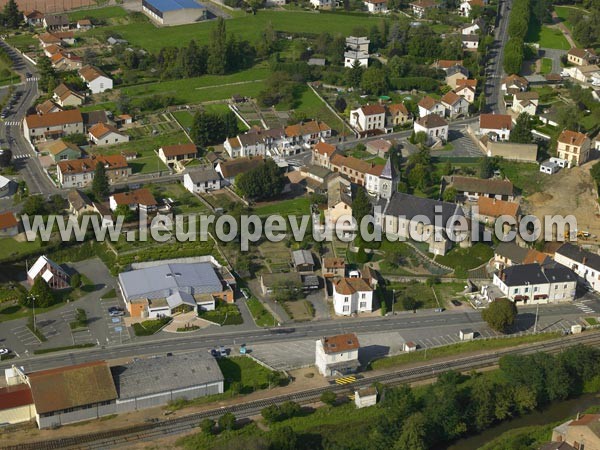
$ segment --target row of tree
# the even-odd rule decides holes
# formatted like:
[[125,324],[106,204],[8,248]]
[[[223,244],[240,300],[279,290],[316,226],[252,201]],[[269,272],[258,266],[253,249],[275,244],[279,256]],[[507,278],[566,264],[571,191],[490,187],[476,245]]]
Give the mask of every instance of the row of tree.
[[508,30],[508,34],[509,38],[505,46],[503,64],[505,72],[509,74],[519,73],[524,59],[524,41],[528,28],[530,20],[530,0],[515,0],[512,4],[512,8],[509,19]]
[[194,115],[193,122],[190,132],[190,136],[196,145],[202,148],[210,145],[221,144],[227,138],[238,135],[238,131],[237,117],[233,111],[228,110],[224,112],[199,111]]

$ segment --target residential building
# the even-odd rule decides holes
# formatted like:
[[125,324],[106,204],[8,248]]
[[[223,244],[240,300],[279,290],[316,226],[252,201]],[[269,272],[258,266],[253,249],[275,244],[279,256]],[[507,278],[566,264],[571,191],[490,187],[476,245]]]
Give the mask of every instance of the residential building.
[[45,100],[45,101],[41,103],[36,105],[36,112],[40,115],[42,115],[57,112],[64,110],[63,109],[50,100]]
[[369,194],[378,198],[387,199],[391,198],[391,196],[397,189],[397,177],[390,158],[387,158],[385,165],[374,165],[366,172],[365,181],[365,188]]
[[337,3],[333,0],[310,0],[311,5],[316,9],[331,9]]
[[79,110],[66,110],[58,112],[41,115],[36,114],[26,116],[23,122],[23,129],[24,135],[31,144],[42,140],[52,140],[66,135],[83,133],[83,119]]
[[546,265],[552,262],[552,261],[546,254],[536,250],[525,247],[521,247],[514,242],[501,242],[496,248],[494,254],[494,267],[497,269],[502,269],[516,265],[529,264],[533,264]]
[[573,301],[576,293],[577,278],[573,271],[559,264],[552,266],[542,266],[536,263],[531,264],[513,265],[502,270],[493,276],[493,284],[498,287],[507,298],[516,303],[528,304],[551,303]]
[[462,60],[436,60],[431,66],[431,67],[436,69],[443,70],[445,72],[452,67],[457,66],[462,66],[464,61]]
[[48,14],[43,17],[42,23],[46,30],[51,31],[68,30],[70,25],[67,15],[63,14]]
[[207,8],[203,5],[193,0],[142,0],[142,12],[158,25],[167,26],[190,24],[207,19],[208,15]]
[[265,158],[261,156],[254,157],[243,157],[225,161],[218,163],[215,169],[221,176],[226,184],[234,185],[235,179],[239,174],[247,172],[256,168],[265,163]]
[[485,4],[483,0],[465,0],[461,1],[458,9],[459,15],[466,17],[470,16],[473,10],[473,7],[476,6],[481,8],[486,5]]
[[457,87],[454,91],[456,94],[464,98],[469,104],[473,104],[475,100],[477,80],[463,79],[457,81]]
[[458,195],[463,197],[468,200],[472,201],[476,201],[481,197],[486,197],[499,200],[510,201],[514,201],[514,185],[508,180],[496,179],[485,179],[461,176],[451,176],[449,185],[457,191]]
[[351,68],[357,63],[361,66],[368,67],[369,49],[370,40],[366,37],[360,37],[350,36],[346,38],[346,49],[344,55],[344,66],[347,68]]
[[353,50],[369,53],[369,49],[370,41],[368,37],[358,36],[360,37],[354,36],[350,36],[346,38],[346,47]]
[[93,205],[91,201],[85,193],[77,189],[71,189],[67,195],[67,200],[69,204],[69,212],[75,216],[75,217],[79,217],[85,214],[92,214],[96,212]]
[[287,142],[287,145],[297,145],[306,147],[312,145],[314,145],[323,140],[331,137],[331,127],[323,122],[315,120],[303,121],[294,125],[287,126],[284,131]]
[[49,57],[54,68],[58,71],[70,71],[80,69],[82,66],[82,58],[72,52],[68,51],[61,51]]
[[460,80],[468,79],[469,73],[467,69],[461,65],[455,65],[446,70],[445,83],[453,89],[457,88]]
[[349,315],[366,312],[371,312],[373,309],[373,289],[366,280],[360,277],[346,277],[332,281],[333,291],[333,302],[334,310],[337,315]]
[[438,8],[438,4],[433,0],[419,0],[408,5],[412,8],[412,14],[418,18],[424,18],[428,11],[434,8]]
[[93,111],[83,112],[82,114],[84,125],[84,130],[89,133],[89,130],[94,126],[98,124],[104,124],[108,125],[110,122],[107,116],[106,111],[102,110],[95,110]]
[[378,139],[367,142],[366,147],[366,151],[374,155],[378,156],[382,158],[386,158],[389,152],[393,145],[391,141],[384,139]]
[[583,249],[582,248],[567,242],[558,248],[554,255],[554,260],[558,263],[574,271],[584,285],[592,289],[597,292],[600,292],[600,255]]
[[[62,107],[74,107],[81,106],[84,102],[84,96],[81,94],[72,90],[63,83],[61,83],[53,92],[53,99],[56,103]],[[48,111],[45,113],[52,112],[53,111]]]
[[424,132],[427,136],[427,140],[426,145],[431,146],[447,142],[448,137],[449,125],[444,119],[436,114],[431,114],[429,115],[415,120],[413,127],[415,133]]
[[145,211],[146,213],[150,213],[156,211],[158,203],[148,188],[140,188],[135,190],[112,194],[109,199],[109,207],[114,212],[120,206],[126,206],[131,210],[138,211]]
[[85,66],[79,70],[79,74],[81,78],[86,84],[88,88],[91,92],[93,94],[101,93],[113,88],[113,80],[105,74],[99,69],[95,67],[91,66]]
[[116,182],[125,180],[131,175],[132,171],[123,155],[98,155],[87,158],[75,160],[61,161],[57,163],[57,177],[60,185],[64,188],[75,188],[88,186],[92,182],[97,164],[104,164],[106,170],[106,174],[111,184]]
[[19,223],[16,218],[13,212],[8,211],[0,213],[0,237],[12,237],[16,236],[19,232]]
[[369,192],[373,195],[380,195],[384,192],[390,192],[393,188],[394,180],[390,180],[388,176],[392,176],[396,175],[388,170],[384,174],[385,165],[379,164],[374,164],[351,156],[347,157],[340,154],[334,154],[329,165],[329,169],[342,175],[348,178],[350,182],[366,187]]
[[129,142],[129,135],[122,132],[112,125],[103,123],[97,123],[90,128],[88,132],[89,140],[97,146],[112,145],[122,143]]
[[376,130],[385,130],[385,120],[386,112],[385,107],[379,104],[368,104],[356,109],[350,111],[350,125],[360,132]]
[[118,275],[118,285],[128,311],[132,317],[145,317],[154,318],[162,316],[171,316],[174,312],[187,311],[199,311],[203,309],[214,309],[215,301],[222,300],[233,304],[234,298],[235,280],[225,267],[217,267],[208,261],[197,263],[173,263],[154,265],[150,265],[144,268],[123,272]]
[[529,83],[527,79],[516,74],[512,74],[502,79],[501,84],[501,91],[508,93],[513,93],[517,91],[525,91],[528,89]]
[[134,358],[133,361],[111,367],[111,369],[118,395],[116,402],[117,413],[121,413],[159,407],[178,400],[190,400],[211,395],[223,394],[224,390],[224,377],[216,359],[203,350],[190,353],[180,354],[158,355],[147,358]]
[[463,48],[469,51],[476,51],[479,47],[479,36],[475,34],[463,34],[461,35],[461,39],[463,46]]
[[77,30],[83,31],[87,31],[93,28],[93,26],[90,20],[88,19],[82,19],[77,21],[76,26]]
[[315,263],[312,254],[309,250],[300,249],[292,251],[292,256],[293,264],[297,272],[313,272],[315,267]]
[[80,148],[76,145],[70,142],[66,142],[62,139],[58,139],[51,144],[47,149],[54,162],[57,163],[61,161],[77,159],[81,158],[82,152]]
[[342,177],[337,177],[328,181],[327,188],[327,209],[325,212],[325,224],[326,228],[334,230],[339,229],[348,231],[352,229],[352,196],[351,183],[346,179]]
[[510,132],[512,128],[512,119],[510,115],[494,114],[481,114],[479,122],[480,134],[482,136],[488,136],[489,139],[493,141],[508,141],[510,136]]
[[537,109],[539,102],[539,94],[536,92],[518,92],[513,94],[513,100],[511,108],[516,114],[526,113],[532,116],[536,116]]
[[441,102],[429,96],[424,96],[418,103],[419,117],[424,117],[432,114],[436,114],[440,116],[445,116],[445,108]]
[[38,39],[42,48],[45,51],[46,48],[53,46],[58,49],[53,51],[50,56],[57,53],[62,49],[60,46],[62,43],[61,39],[51,33],[43,33],[38,35]]
[[312,164],[318,165],[323,167],[330,168],[330,161],[334,154],[336,153],[337,149],[335,145],[330,144],[323,142],[319,142],[313,147],[312,156]]
[[559,171],[561,167],[558,163],[557,163],[553,161],[547,160],[540,163],[540,172],[543,173],[551,175]]
[[568,161],[568,167],[578,166],[588,161],[589,157],[591,143],[589,138],[585,134],[569,130],[563,130],[557,141],[557,157]]
[[594,50],[592,49],[571,48],[567,54],[567,61],[571,64],[579,66],[586,66],[594,64],[598,61],[598,57]]
[[387,0],[365,0],[364,3],[370,13],[384,13],[388,12],[387,4]]
[[[458,205],[452,203],[417,197],[412,195],[395,192],[390,199],[382,203],[383,208],[381,212],[375,211],[375,220],[382,230],[388,236],[400,239],[411,239],[428,243],[430,253],[444,255],[452,246],[455,241],[460,242],[461,247],[470,245],[468,238],[468,232],[455,225],[459,224],[465,215],[463,209]],[[457,236],[448,236],[449,231]]]
[[320,374],[326,377],[338,375],[343,375],[354,372],[360,367],[358,356],[360,345],[356,334],[352,333],[337,335],[322,338],[316,341],[315,364]]
[[[8,178],[1,175],[0,176],[0,198],[4,197],[10,194],[11,190],[12,180]],[[0,154],[3,152],[0,148]]]
[[453,91],[450,91],[441,98],[441,103],[445,110],[445,114],[447,117],[454,118],[461,116],[467,115],[469,108],[469,102],[465,99]]
[[345,272],[346,264],[344,258],[330,257],[322,257],[322,272],[324,277],[326,278],[345,277]]
[[483,19],[481,18],[477,18],[472,20],[471,24],[465,26],[461,29],[461,33],[462,35],[471,34],[473,35],[478,34],[482,34],[485,28],[485,23]]
[[509,217],[515,219],[515,224],[520,216],[520,207],[518,203],[500,200],[483,196],[477,198],[477,213],[473,214],[473,218],[488,225],[493,226],[496,220],[500,217]]
[[55,290],[66,289],[70,287],[70,277],[64,269],[44,255],[41,255],[36,261],[27,271],[27,280],[29,285],[32,286],[37,278],[41,277],[47,283],[50,288]]
[[208,192],[212,190],[217,190],[222,188],[222,180],[220,175],[216,172],[212,166],[207,167],[193,168],[185,171],[183,181],[183,185],[188,191],[196,194]]
[[275,155],[280,147],[291,146],[290,142],[285,138],[285,130],[281,128],[263,130],[254,128],[249,131],[232,138],[225,139],[224,148],[231,158],[261,156],[268,156]]
[[600,414],[578,414],[575,419],[567,421],[553,429],[552,436],[552,441],[560,446],[549,447],[549,450],[600,450]]
[[591,83],[595,81],[600,80],[600,67],[597,65],[587,65],[583,66],[576,66],[564,68],[564,72],[568,73],[572,79],[582,83]]
[[407,109],[405,105],[401,103],[394,104],[390,104],[386,106],[387,113],[386,116],[386,125],[388,128],[392,128],[396,126],[401,126],[412,122],[412,117],[410,113]]
[[158,151],[158,156],[161,161],[170,168],[175,168],[183,161],[187,161],[195,159],[197,156],[197,147],[192,143],[188,143],[184,144],[172,145],[160,147]]
[[23,11],[23,18],[27,25],[34,27],[39,27],[44,25],[44,14],[37,10],[33,10],[29,11]]

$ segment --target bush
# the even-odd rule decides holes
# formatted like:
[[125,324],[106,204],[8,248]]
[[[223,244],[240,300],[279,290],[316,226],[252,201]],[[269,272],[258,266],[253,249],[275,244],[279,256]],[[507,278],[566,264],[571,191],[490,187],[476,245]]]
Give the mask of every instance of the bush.
[[271,405],[266,407],[261,410],[261,414],[262,416],[267,422],[272,423],[276,422],[280,420],[282,415],[280,409],[278,405]]
[[81,278],[80,274],[77,273],[71,276],[70,284],[72,288],[78,288],[81,284]]
[[320,398],[321,402],[322,402],[330,406],[332,406],[336,403],[337,399],[337,395],[332,391],[327,391],[322,394]]
[[234,414],[230,412],[229,412],[227,413],[226,413],[218,419],[218,424],[220,431],[228,430],[232,430],[235,428],[236,418]]
[[199,426],[200,426],[201,431],[205,434],[213,434],[215,424],[214,420],[207,418],[201,421]]
[[147,336],[155,334],[157,332],[170,322],[173,319],[170,317],[164,317],[162,318],[153,320],[149,320],[138,323],[133,324],[134,332],[136,336]]

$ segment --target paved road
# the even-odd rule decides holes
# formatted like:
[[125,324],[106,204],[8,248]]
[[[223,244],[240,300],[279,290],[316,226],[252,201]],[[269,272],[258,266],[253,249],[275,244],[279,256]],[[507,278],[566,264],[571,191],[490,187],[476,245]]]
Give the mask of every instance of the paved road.
[[502,101],[501,86],[501,81],[504,76],[503,65],[502,63],[503,59],[504,48],[508,39],[508,19],[510,11],[511,0],[500,0],[499,5],[499,15],[497,25],[495,29],[495,40],[489,52],[488,66],[486,70],[487,80],[484,90],[486,98],[488,112],[503,113],[506,111]]

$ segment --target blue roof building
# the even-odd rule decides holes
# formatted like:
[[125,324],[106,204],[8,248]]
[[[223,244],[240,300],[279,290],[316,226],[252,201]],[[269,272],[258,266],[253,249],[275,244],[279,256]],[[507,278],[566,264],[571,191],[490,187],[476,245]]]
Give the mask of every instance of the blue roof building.
[[178,25],[191,23],[207,19],[207,8],[194,0],[142,0],[142,11],[152,20],[161,25]]

